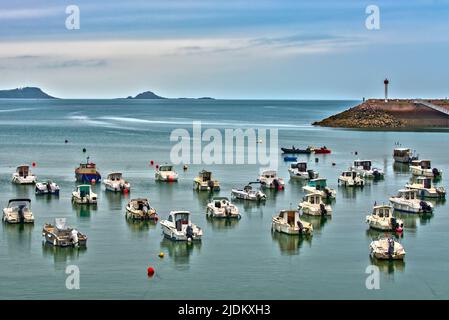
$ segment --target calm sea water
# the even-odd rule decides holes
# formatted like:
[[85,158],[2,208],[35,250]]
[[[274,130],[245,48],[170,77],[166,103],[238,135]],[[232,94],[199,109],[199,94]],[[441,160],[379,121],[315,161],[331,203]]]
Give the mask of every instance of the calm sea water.
[[[320,299],[347,298],[430,299],[449,298],[449,254],[449,223],[447,205],[439,202],[432,216],[402,216],[406,226],[401,241],[407,252],[405,263],[378,263],[370,260],[368,245],[379,234],[369,231],[364,221],[375,201],[384,202],[411,178],[406,168],[393,167],[392,150],[396,141],[416,150],[422,158],[429,158],[445,172],[440,184],[446,187],[449,151],[446,147],[447,132],[386,132],[315,128],[310,123],[355,105],[356,101],[247,101],[195,100],[133,101],[125,100],[66,100],[44,101],[2,100],[0,105],[0,203],[3,208],[11,197],[30,197],[36,221],[34,226],[0,226],[0,299],[222,299]],[[332,219],[304,218],[313,223],[315,231],[311,240],[270,233],[271,217],[281,209],[296,207],[303,194],[300,184],[288,180],[287,165],[279,155],[279,175],[286,180],[286,191],[270,193],[265,205],[238,203],[243,217],[238,222],[208,221],[204,214],[209,195],[192,191],[192,180],[204,166],[192,164],[185,173],[179,166],[180,182],[172,184],[155,183],[150,160],[160,163],[167,161],[173,143],[169,141],[170,132],[177,127],[191,130],[193,120],[201,120],[204,127],[225,128],[279,128],[279,146],[325,145],[333,150],[332,155],[321,155],[301,158],[321,174],[338,192]],[[126,222],[124,215],[125,204],[132,197],[148,197],[163,219],[173,209],[186,209],[192,211],[192,220],[204,229],[203,243],[191,245],[163,240],[160,225]],[[112,171],[121,171],[132,184],[132,193],[128,196],[106,193],[101,185],[94,186],[100,200],[96,209],[79,208],[71,205],[70,196],[75,185],[74,170],[87,155],[96,163],[103,176]],[[87,250],[51,248],[42,244],[41,229],[44,222],[52,222],[55,217],[62,217],[89,237]],[[362,190],[348,190],[337,187],[337,176],[358,157],[372,160],[386,171],[386,180],[371,183]],[[35,197],[33,187],[13,185],[10,180],[17,164],[36,162],[35,172],[39,179],[54,179],[61,187],[60,198]],[[209,165],[209,169],[222,184],[221,196],[230,196],[231,187],[241,187],[258,177],[258,165]],[[373,263],[380,267],[380,290],[366,290],[366,268]],[[77,265],[81,273],[80,290],[66,290],[67,265]],[[148,266],[155,267],[156,275],[149,279],[145,273]],[[164,260],[157,257],[161,250],[166,254]]]

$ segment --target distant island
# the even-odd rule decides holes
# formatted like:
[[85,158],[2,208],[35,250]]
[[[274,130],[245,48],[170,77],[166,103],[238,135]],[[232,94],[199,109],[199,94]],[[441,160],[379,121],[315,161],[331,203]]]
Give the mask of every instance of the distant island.
[[443,128],[441,127],[449,128],[449,100],[445,99],[386,99],[369,99],[354,107],[320,121],[314,122],[312,125],[328,127],[380,129],[390,129],[401,128],[406,129],[436,127]]
[[160,96],[151,91],[146,91],[136,95],[135,97],[129,96],[125,99],[150,99],[148,100],[157,99],[189,99],[208,100],[213,100],[215,99],[210,97],[190,98],[185,97],[179,98],[169,98]]
[[0,90],[0,99],[58,99],[56,98],[51,96],[42,91],[40,88],[34,87],[25,87],[23,88],[19,88],[7,90]]

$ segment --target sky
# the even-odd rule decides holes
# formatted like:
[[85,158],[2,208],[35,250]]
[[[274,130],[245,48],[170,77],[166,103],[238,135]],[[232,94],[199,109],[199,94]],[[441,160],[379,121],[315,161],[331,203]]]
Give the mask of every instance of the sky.
[[[149,90],[166,97],[198,97],[207,96],[226,99],[355,99],[383,97],[383,78],[390,78],[390,97],[403,98],[446,98],[449,94],[449,0],[397,0],[393,1],[327,0],[302,1],[298,0],[158,0],[134,1],[64,0],[48,1],[34,0],[10,1],[0,0],[0,89],[30,86],[38,86],[51,95],[64,98],[110,98],[125,97]],[[73,30],[66,29],[66,8],[70,5],[77,5],[80,11],[80,28]],[[379,8],[379,29],[371,30],[366,27],[366,20],[371,16],[366,10],[372,4]]]

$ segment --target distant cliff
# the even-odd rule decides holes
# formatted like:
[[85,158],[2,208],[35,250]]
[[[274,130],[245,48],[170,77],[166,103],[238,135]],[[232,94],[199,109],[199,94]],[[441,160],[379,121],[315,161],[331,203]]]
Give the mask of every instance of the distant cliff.
[[25,87],[23,88],[19,88],[8,90],[0,90],[0,99],[56,99],[56,98],[49,95],[44,92],[39,88],[35,87]]
[[[395,128],[411,128],[442,127],[449,128],[449,116],[443,113],[422,105],[414,103],[414,100],[406,99],[391,99],[386,102],[380,99],[370,99],[354,107],[320,121],[314,122],[313,125],[329,127],[356,128],[390,129]],[[449,100],[445,100],[432,99],[426,101],[449,110]]]

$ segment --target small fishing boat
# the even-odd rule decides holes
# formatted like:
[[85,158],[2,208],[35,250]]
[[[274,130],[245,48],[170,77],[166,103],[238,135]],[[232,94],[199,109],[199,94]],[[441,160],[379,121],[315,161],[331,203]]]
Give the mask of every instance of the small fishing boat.
[[241,218],[238,207],[231,203],[228,198],[224,197],[214,197],[211,202],[207,204],[206,213],[209,217],[216,218]]
[[86,163],[80,163],[79,167],[75,169],[75,173],[76,181],[86,183],[91,183],[92,181],[97,182],[101,181],[101,176],[99,172],[97,171],[95,163],[89,162],[90,157],[87,157],[87,159]]
[[174,170],[174,166],[172,165],[162,165],[156,170],[155,175],[155,177],[156,181],[173,182],[179,181],[178,180],[178,173]]
[[52,195],[59,195],[60,187],[54,182],[50,180],[45,181],[47,182],[37,182],[35,186],[35,194],[38,195],[45,195],[43,194]]
[[304,149],[295,148],[295,146],[292,146],[292,148],[281,148],[282,152],[285,154],[311,154],[313,151],[314,150],[310,147],[306,147],[308,148]]
[[365,183],[364,179],[362,177],[358,172],[349,170],[351,171],[343,171],[339,177],[338,180],[338,184],[340,185],[354,187],[359,186],[363,187]]
[[416,176],[422,176],[429,177],[438,178],[442,176],[442,171],[436,168],[432,168],[431,165],[431,161],[429,160],[414,160],[411,162],[410,169],[411,173]]
[[235,198],[240,199],[254,201],[262,201],[266,200],[266,195],[262,191],[258,189],[254,189],[251,184],[260,184],[260,182],[251,182],[242,189],[232,189],[231,192],[231,196]]
[[86,246],[87,242],[87,236],[83,234],[77,230],[73,228],[66,226],[66,218],[56,218],[54,224],[45,223],[43,227],[42,234],[46,242],[54,246],[65,247],[71,246],[74,247],[82,246]]
[[263,170],[258,180],[261,184],[261,187],[264,188],[279,190],[284,190],[285,186],[283,179],[279,178],[277,175],[277,171],[275,170]]
[[313,152],[316,154],[330,154],[331,152],[332,151],[325,146],[318,148],[313,148]]
[[391,203],[394,209],[401,212],[418,214],[425,213],[433,213],[433,206],[430,202],[422,200],[418,198],[417,190],[407,189],[401,189],[396,196],[392,196],[389,200]]
[[308,215],[317,216],[322,216],[331,215],[332,213],[332,209],[330,205],[326,205],[322,200],[322,196],[318,193],[310,193],[303,197],[303,201],[299,203],[298,208],[298,209],[302,209],[303,213]]
[[392,238],[386,238],[386,237],[378,240],[372,241],[370,245],[370,251],[372,256],[378,259],[385,260],[403,260],[406,253],[403,247],[400,243],[396,241]]
[[318,178],[319,174],[316,171],[307,169],[307,163],[305,162],[298,162],[290,165],[288,169],[289,175],[290,173],[290,178],[295,179],[301,179],[303,180],[314,179]]
[[103,182],[107,191],[120,192],[129,192],[130,190],[130,183],[124,180],[122,176],[122,173],[118,172],[109,173],[107,177]]
[[311,223],[301,220],[300,217],[299,211],[295,210],[281,210],[277,216],[272,217],[272,230],[274,231],[291,235],[311,235],[313,232],[313,227]]
[[414,155],[411,149],[409,148],[395,148],[393,152],[393,157],[395,162],[400,163],[410,164],[413,160],[418,160],[418,157]]
[[134,220],[151,220],[156,221],[158,220],[158,216],[155,209],[151,206],[149,201],[145,198],[136,198],[138,199],[133,199],[129,201],[126,207],[126,218]]
[[393,208],[388,205],[375,205],[370,215],[366,216],[366,223],[373,229],[384,231],[393,231],[402,232],[403,228],[403,221],[394,217],[393,214]]
[[323,178],[316,178],[318,179],[313,179],[308,182],[308,185],[303,187],[303,190],[309,193],[319,193],[323,199],[335,199],[336,197],[336,190],[333,189],[327,186],[327,179]]
[[16,184],[35,184],[37,179],[35,175],[31,172],[28,165],[21,165],[16,168],[16,172],[12,174],[12,182]]
[[73,202],[77,204],[97,204],[97,194],[94,193],[90,185],[80,185],[78,186],[77,186],[75,191],[72,192],[72,202]]
[[163,232],[164,236],[172,240],[179,241],[188,241],[201,240],[203,233],[202,229],[196,225],[192,223],[190,219],[191,213],[188,211],[171,211],[168,218],[169,219],[161,221],[161,225]]
[[9,200],[7,207],[3,209],[3,221],[7,223],[15,224],[24,223],[34,223],[34,218],[33,214],[31,210],[31,199],[23,199],[17,198],[19,199],[13,199]]
[[445,198],[446,192],[444,187],[434,187],[432,184],[431,178],[429,177],[418,177],[415,183],[407,183],[404,188],[417,190],[419,198],[434,198],[441,199]]
[[351,170],[360,173],[361,176],[365,178],[371,178],[380,179],[384,177],[384,173],[383,170],[378,168],[372,167],[372,161],[370,160],[354,160],[353,165],[350,169]]
[[297,157],[293,156],[285,156],[284,159],[285,162],[295,162],[297,161]]
[[218,191],[220,190],[220,186],[218,181],[213,179],[212,177],[212,173],[209,171],[203,170],[199,172],[199,176],[194,179],[193,188],[198,191]]

